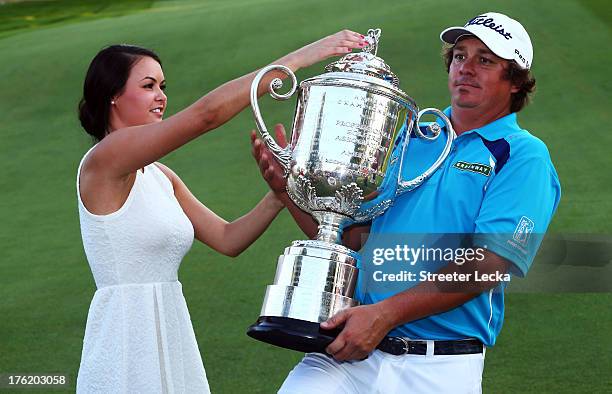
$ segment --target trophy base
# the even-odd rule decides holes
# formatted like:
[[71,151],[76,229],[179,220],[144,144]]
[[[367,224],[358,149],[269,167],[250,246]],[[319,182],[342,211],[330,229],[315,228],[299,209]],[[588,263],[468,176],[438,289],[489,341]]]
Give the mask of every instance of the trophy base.
[[248,328],[247,335],[260,341],[284,348],[306,353],[314,352],[326,354],[325,348],[333,341],[340,332],[340,329],[328,330],[321,329],[319,323],[312,322],[285,317],[260,316],[256,322]]

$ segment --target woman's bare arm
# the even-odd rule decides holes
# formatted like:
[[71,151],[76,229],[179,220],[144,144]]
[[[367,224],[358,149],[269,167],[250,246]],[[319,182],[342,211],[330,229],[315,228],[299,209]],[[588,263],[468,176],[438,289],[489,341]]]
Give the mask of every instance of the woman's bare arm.
[[235,257],[247,248],[262,234],[284,206],[274,195],[271,191],[249,212],[236,220],[228,222],[217,215],[198,200],[179,177],[168,167],[160,163],[155,163],[170,180],[174,189],[174,194],[182,208],[194,227],[195,238],[219,252],[225,255]]
[[[99,174],[103,171],[105,178],[123,179],[129,174],[159,159],[195,138],[225,123],[248,105],[250,101],[249,96],[250,86],[257,72],[252,73],[226,83],[212,91],[182,111],[160,122],[121,129],[107,135],[88,156],[83,168],[83,172],[93,171]],[[285,65],[294,71],[336,55],[347,54],[351,49],[362,47],[363,40],[360,34],[345,30],[315,42],[277,60],[272,63]],[[280,72],[271,72],[261,81],[258,95],[264,94],[272,78],[283,78],[287,76]]]

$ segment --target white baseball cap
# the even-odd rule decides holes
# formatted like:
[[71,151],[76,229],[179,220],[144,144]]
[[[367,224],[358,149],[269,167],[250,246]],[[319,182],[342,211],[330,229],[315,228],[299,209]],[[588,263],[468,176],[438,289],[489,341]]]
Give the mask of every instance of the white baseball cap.
[[451,27],[444,30],[440,35],[440,39],[444,42],[454,45],[460,37],[467,35],[473,35],[480,39],[494,54],[504,59],[513,60],[523,69],[529,69],[533,61],[533,48],[529,35],[522,25],[517,21],[503,14],[491,12],[487,12],[476,16],[468,21],[464,27]]

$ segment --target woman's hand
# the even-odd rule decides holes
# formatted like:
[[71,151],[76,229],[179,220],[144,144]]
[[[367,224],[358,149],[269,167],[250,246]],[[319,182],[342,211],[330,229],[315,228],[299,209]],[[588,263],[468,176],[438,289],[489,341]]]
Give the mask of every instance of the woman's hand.
[[329,36],[301,48],[289,55],[295,59],[293,62],[298,68],[307,67],[333,56],[341,56],[350,52],[354,49],[359,49],[364,47],[368,44],[363,35],[346,29]]

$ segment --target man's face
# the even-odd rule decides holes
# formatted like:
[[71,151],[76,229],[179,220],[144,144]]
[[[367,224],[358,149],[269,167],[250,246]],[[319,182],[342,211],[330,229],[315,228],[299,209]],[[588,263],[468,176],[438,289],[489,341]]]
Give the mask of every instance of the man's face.
[[511,95],[519,89],[512,86],[511,81],[504,78],[508,65],[508,61],[493,54],[484,43],[475,37],[468,37],[457,42],[453,50],[453,57],[449,70],[448,88],[451,94],[451,103],[453,108],[472,109],[477,109],[484,114],[495,112],[503,112],[506,108],[509,112]]

